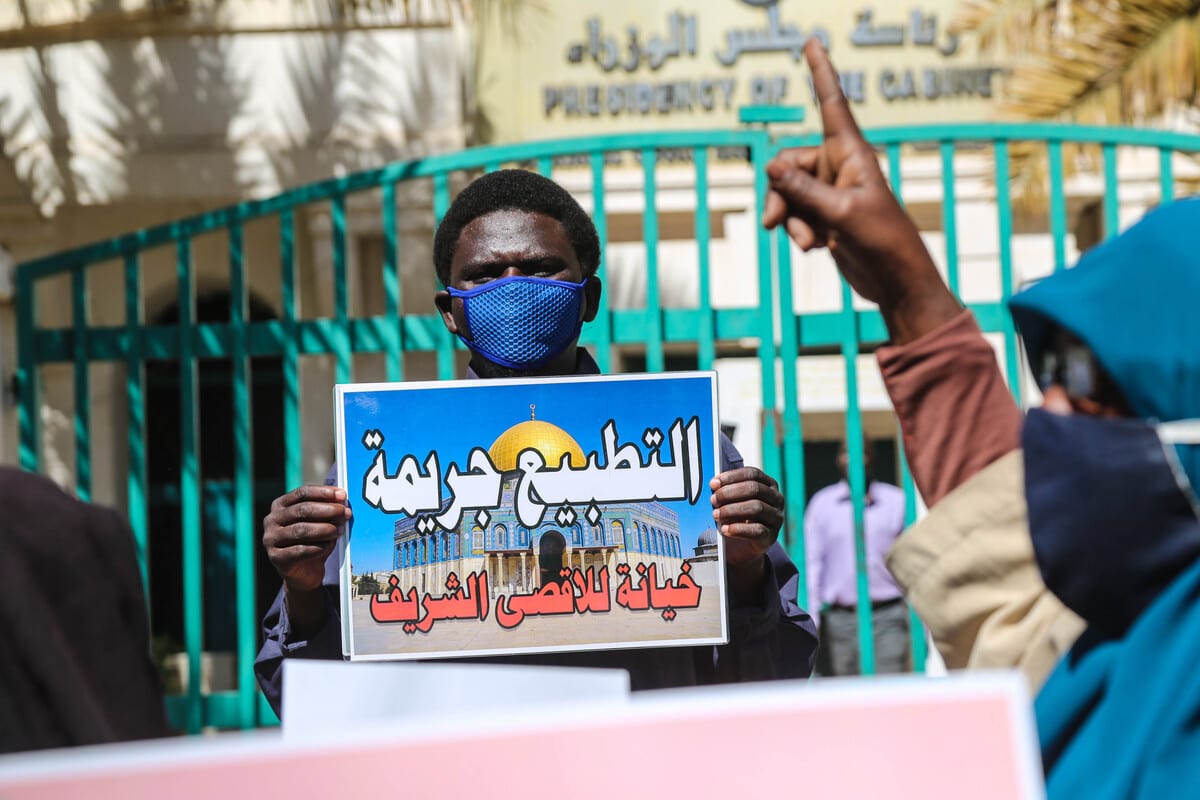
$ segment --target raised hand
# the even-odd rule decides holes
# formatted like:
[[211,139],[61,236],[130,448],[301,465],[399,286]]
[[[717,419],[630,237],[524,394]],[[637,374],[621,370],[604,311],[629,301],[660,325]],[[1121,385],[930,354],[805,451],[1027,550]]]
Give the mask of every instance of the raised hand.
[[859,295],[878,304],[894,343],[901,344],[917,338],[958,314],[961,308],[944,283],[916,228],[889,189],[875,153],[860,132],[826,51],[814,38],[804,48],[820,107],[824,136],[821,146],[783,151],[766,166],[769,186],[762,222],[769,230],[783,224],[791,239],[804,250],[827,246],[842,274]]

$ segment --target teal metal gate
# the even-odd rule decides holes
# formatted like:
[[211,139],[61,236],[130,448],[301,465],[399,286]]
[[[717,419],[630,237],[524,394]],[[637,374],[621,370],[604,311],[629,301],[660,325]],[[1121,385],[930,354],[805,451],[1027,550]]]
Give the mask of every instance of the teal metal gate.
[[[786,238],[758,229],[756,240],[757,307],[714,309],[711,300],[709,177],[711,152],[718,148],[743,148],[754,172],[755,208],[761,210],[766,190],[763,166],[780,148],[817,143],[817,134],[778,138],[763,126],[733,130],[619,135],[482,148],[403,163],[303,187],[265,200],[244,203],[22,264],[17,273],[18,316],[20,461],[30,471],[42,467],[40,369],[57,364],[73,367],[76,491],[87,500],[92,492],[93,462],[89,367],[98,361],[124,364],[128,436],[126,500],[144,578],[147,574],[147,551],[160,533],[149,528],[148,458],[164,443],[146,440],[148,361],[177,361],[180,408],[177,480],[170,488],[179,505],[182,534],[183,645],[189,678],[184,694],[167,698],[177,725],[193,733],[205,726],[249,727],[275,719],[258,692],[251,667],[260,642],[254,571],[261,528],[255,498],[249,358],[274,357],[282,364],[282,425],[285,442],[301,441],[299,363],[302,356],[325,354],[334,358],[336,382],[354,380],[353,355],[381,353],[389,380],[404,380],[404,353],[435,352],[439,378],[455,378],[455,344],[436,314],[401,314],[397,185],[416,180],[431,181],[434,218],[440,219],[451,199],[451,177],[517,163],[550,175],[558,158],[572,156],[590,172],[593,216],[603,244],[609,231],[604,180],[609,153],[634,153],[642,162],[647,291],[644,309],[610,309],[607,302],[583,336],[604,371],[612,369],[614,345],[644,346],[648,371],[665,369],[664,348],[683,343],[695,348],[700,369],[711,368],[719,342],[756,340],[762,378],[763,414],[763,469],[780,478],[788,501],[784,542],[804,575],[803,518],[805,491],[799,385],[794,367],[776,373],[775,364],[795,365],[804,352],[838,352],[846,364],[846,428],[857,539],[862,672],[872,673],[874,665],[862,532],[863,495],[862,428],[855,357],[887,338],[879,313],[853,309],[850,289],[843,283],[841,311],[797,314],[793,304],[793,272]],[[1012,289],[1010,153],[1014,143],[1032,143],[1047,154],[1048,228],[1053,241],[1055,269],[1065,268],[1067,224],[1062,147],[1077,143],[1099,147],[1103,162],[1103,218],[1108,236],[1118,229],[1117,148],[1150,148],[1158,152],[1160,196],[1164,202],[1176,194],[1171,159],[1176,152],[1200,153],[1200,137],[1161,132],[1049,125],[980,124],[882,129],[866,134],[885,160],[897,195],[904,199],[899,170],[902,148],[927,144],[942,161],[942,218],[950,286],[958,291],[959,271],[955,189],[955,156],[964,147],[991,151],[1000,255],[1001,301],[969,305],[985,331],[1003,334],[1007,375],[1019,376],[1018,347],[1004,304]],[[199,465],[197,364],[218,357],[231,365],[233,481],[222,512],[233,521],[237,691],[202,693],[199,681],[205,622],[203,521],[206,511]],[[695,308],[662,308],[660,297],[655,169],[661,152],[689,153],[697,187],[693,229],[698,246],[699,302]],[[374,316],[351,316],[347,283],[347,199],[370,190],[381,193],[384,312]],[[297,312],[296,210],[324,206],[330,210],[334,298],[332,316],[301,319]],[[281,301],[278,320],[251,320],[243,229],[265,222],[277,230]],[[228,241],[228,323],[197,320],[193,240],[215,232]],[[173,248],[178,321],[156,325],[144,318],[143,256],[151,249]],[[88,270],[117,259],[124,265],[124,324],[92,324],[88,308]],[[39,285],[69,275],[71,323],[68,327],[40,327],[35,312]],[[282,484],[290,488],[303,480],[300,447],[284,448]],[[916,516],[916,498],[910,477],[903,475],[910,523]],[[924,631],[914,625],[915,661],[924,664]]]

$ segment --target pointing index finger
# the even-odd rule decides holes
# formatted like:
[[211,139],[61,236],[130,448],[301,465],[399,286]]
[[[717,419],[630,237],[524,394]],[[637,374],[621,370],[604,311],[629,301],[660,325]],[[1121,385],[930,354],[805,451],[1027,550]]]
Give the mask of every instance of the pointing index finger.
[[805,46],[806,59],[812,73],[814,89],[818,99],[826,139],[846,134],[860,136],[857,124],[850,110],[848,102],[843,92],[836,72],[823,45],[814,37],[810,37]]

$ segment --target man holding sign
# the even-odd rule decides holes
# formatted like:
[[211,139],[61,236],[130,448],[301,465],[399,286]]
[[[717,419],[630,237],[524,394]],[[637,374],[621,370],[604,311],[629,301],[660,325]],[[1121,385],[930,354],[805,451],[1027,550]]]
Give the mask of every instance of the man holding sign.
[[[594,225],[571,195],[548,179],[524,170],[502,170],[480,177],[457,197],[438,227],[433,255],[439,280],[446,288],[434,298],[445,325],[472,350],[468,378],[598,375],[596,361],[576,343],[582,326],[597,315],[602,286],[596,274],[602,254]],[[817,639],[811,618],[797,606],[798,572],[776,541],[783,518],[783,499],[774,480],[754,467],[746,467],[728,439],[721,439],[720,472],[711,482],[714,524],[724,538],[730,603],[730,643],[724,646],[597,651],[502,658],[505,662],[626,668],[634,690],[719,682],[804,677],[810,673]],[[334,548],[350,516],[346,492],[337,486],[302,486],[277,499],[264,522],[263,544],[284,585],[264,621],[266,640],[255,665],[264,693],[278,712],[284,657],[341,658],[337,566]]]

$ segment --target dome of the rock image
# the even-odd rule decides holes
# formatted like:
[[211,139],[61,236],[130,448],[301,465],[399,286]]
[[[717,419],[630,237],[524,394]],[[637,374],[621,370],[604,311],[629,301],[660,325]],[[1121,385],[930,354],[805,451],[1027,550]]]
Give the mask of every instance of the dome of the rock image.
[[586,466],[586,457],[580,445],[566,431],[544,420],[530,419],[512,426],[498,437],[489,448],[489,455],[496,468],[503,473],[517,469],[517,458],[522,451],[531,448],[540,453],[548,466],[557,468],[564,454],[568,454],[570,467],[579,468]]

